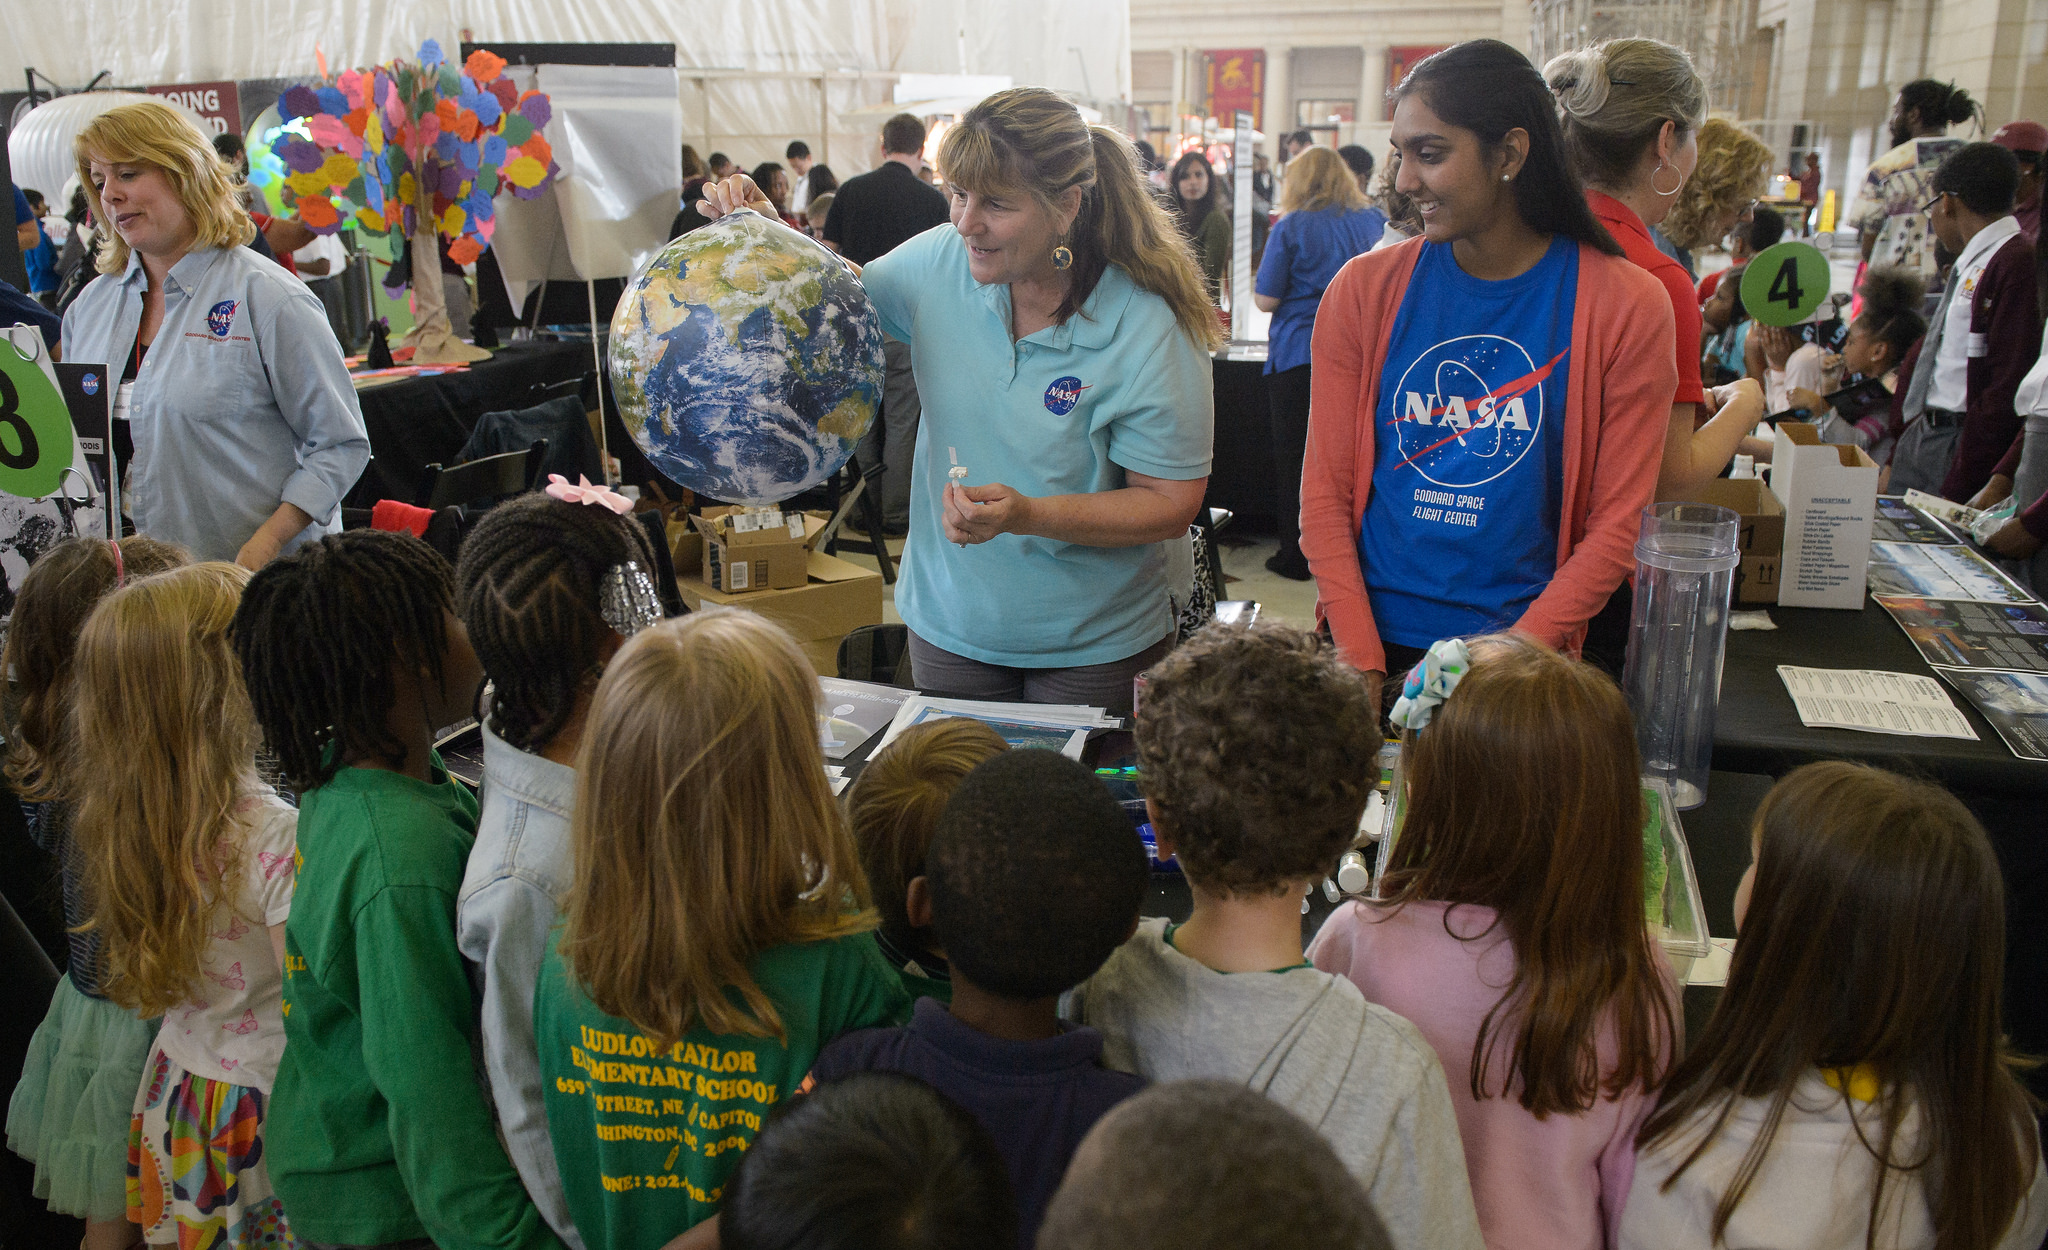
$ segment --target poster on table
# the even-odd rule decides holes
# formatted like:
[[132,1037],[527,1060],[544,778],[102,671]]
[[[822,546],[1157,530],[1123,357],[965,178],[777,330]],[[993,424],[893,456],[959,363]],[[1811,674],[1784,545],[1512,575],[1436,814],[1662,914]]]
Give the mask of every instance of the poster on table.
[[1957,534],[1941,521],[1915,508],[1898,496],[1879,496],[1872,534],[1873,543],[1886,542],[1922,544],[1956,545],[1964,542],[1964,537]]
[[51,358],[38,330],[24,324],[4,328],[5,343],[0,343],[0,619],[11,616],[19,586],[33,562],[56,543],[72,537],[105,537],[107,515],[59,386]]
[[1969,600],[1986,603],[2023,604],[2033,602],[2034,597],[1976,551],[1966,546],[1903,542],[1872,542],[1867,583],[1872,596],[1898,595],[1945,600]]
[[2048,608],[2038,603],[2003,604],[1878,594],[1876,601],[1894,618],[1930,665],[1936,666],[2048,672]]
[[1939,668],[1938,672],[1972,703],[2018,758],[2048,761],[2048,673]]

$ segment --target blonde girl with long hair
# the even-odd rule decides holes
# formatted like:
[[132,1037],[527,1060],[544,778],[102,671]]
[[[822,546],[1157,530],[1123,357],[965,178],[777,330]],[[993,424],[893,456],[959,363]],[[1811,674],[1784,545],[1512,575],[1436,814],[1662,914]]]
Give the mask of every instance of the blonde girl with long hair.
[[1259,308],[1272,314],[1265,382],[1273,424],[1278,550],[1266,563],[1267,570],[1292,580],[1307,581],[1311,573],[1299,546],[1299,496],[1309,418],[1311,334],[1324,291],[1349,259],[1374,249],[1387,225],[1387,216],[1366,198],[1349,166],[1334,149],[1310,146],[1286,165],[1281,200],[1282,216],[1272,227],[1259,268],[1253,296]]
[[535,1030],[548,1123],[571,1217],[590,1250],[658,1245],[716,1214],[728,1178],[770,1112],[795,1092],[822,1046],[840,1033],[906,1019],[910,1000],[871,936],[876,920],[847,823],[826,782],[818,739],[816,674],[786,632],[749,612],[709,610],[642,630],[618,650],[597,689],[576,762],[575,875],[563,925],[542,966],[535,1002]]
[[128,1215],[151,1244],[220,1247],[295,1245],[264,1161],[265,1110],[285,1041],[280,1007],[284,926],[293,897],[297,812],[260,781],[255,764],[258,731],[228,632],[250,573],[234,564],[208,562],[142,579],[110,595],[84,624],[77,656],[79,797],[76,830],[93,897],[92,927],[105,944],[105,991],[116,1003],[164,1020],[134,1100],[129,1142]]
[[126,1169],[131,1106],[158,1027],[101,993],[101,939],[92,931],[88,884],[72,829],[74,663],[80,629],[94,608],[125,581],[182,565],[189,559],[180,548],[136,535],[118,542],[83,537],[59,543],[37,559],[19,586],[0,669],[7,672],[8,746],[5,770],[35,842],[59,863],[69,964],[33,1037],[7,1110],[7,1147],[35,1165],[34,1188],[52,1212],[86,1220],[85,1250],[120,1250],[135,1243],[139,1231],[127,1220]]
[[[1193,574],[1186,533],[1202,505],[1214,442],[1210,351],[1222,339],[1219,321],[1192,250],[1145,181],[1130,141],[1112,129],[1087,124],[1071,101],[1043,88],[1016,88],[990,95],[948,130],[937,158],[952,218],[866,265],[862,279],[889,335],[909,344],[922,408],[912,476],[910,527],[897,603],[911,631],[910,652],[918,684],[982,698],[1090,704],[1129,714],[1132,679],[1166,653]],[[773,216],[750,182],[708,188],[706,214],[746,205]]]

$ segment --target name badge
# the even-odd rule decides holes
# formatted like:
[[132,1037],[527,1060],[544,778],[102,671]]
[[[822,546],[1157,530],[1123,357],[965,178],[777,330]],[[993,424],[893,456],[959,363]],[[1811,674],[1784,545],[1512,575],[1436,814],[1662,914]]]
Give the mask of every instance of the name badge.
[[1989,351],[1988,335],[1983,333],[1969,333],[1967,341],[1967,354],[1969,358],[1981,358],[1987,356]]
[[117,421],[125,421],[131,419],[131,406],[134,383],[130,381],[125,381],[119,384],[114,400],[112,418]]

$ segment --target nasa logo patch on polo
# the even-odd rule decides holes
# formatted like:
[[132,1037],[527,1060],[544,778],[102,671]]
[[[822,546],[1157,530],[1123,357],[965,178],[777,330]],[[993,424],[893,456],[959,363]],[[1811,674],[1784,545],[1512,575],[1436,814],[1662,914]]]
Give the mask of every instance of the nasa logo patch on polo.
[[205,315],[209,329],[216,338],[224,339],[228,337],[238,306],[238,300],[224,300],[214,305]]
[[1067,415],[1077,406],[1082,392],[1088,388],[1078,377],[1066,376],[1055,380],[1044,392],[1044,404],[1047,410],[1057,415]]

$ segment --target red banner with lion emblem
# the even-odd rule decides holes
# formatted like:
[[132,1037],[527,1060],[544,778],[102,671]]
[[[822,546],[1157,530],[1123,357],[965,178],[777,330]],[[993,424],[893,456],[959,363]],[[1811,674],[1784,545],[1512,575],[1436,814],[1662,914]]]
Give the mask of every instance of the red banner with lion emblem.
[[1228,125],[1235,111],[1244,110],[1252,113],[1254,129],[1263,128],[1264,52],[1259,49],[1205,51],[1206,85],[1204,115]]

